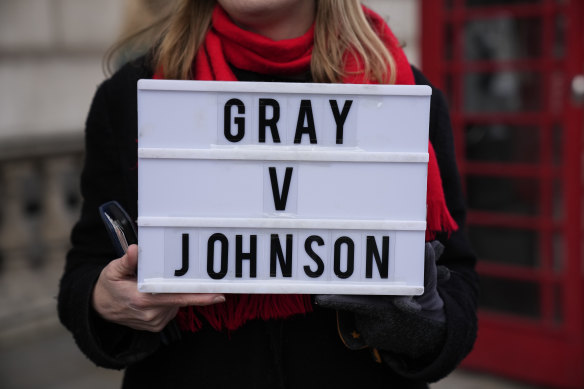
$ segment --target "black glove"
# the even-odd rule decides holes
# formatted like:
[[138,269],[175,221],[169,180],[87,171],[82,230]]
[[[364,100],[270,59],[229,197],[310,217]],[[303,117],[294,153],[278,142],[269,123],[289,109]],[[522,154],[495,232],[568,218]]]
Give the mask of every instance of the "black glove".
[[446,322],[443,301],[437,291],[437,283],[447,281],[450,275],[448,269],[442,266],[436,267],[436,261],[442,253],[444,248],[437,240],[425,245],[425,260],[424,293],[420,296],[380,296],[358,295],[315,295],[315,303],[323,307],[337,309],[339,333],[346,346],[352,349],[358,349],[369,347],[413,358],[417,358],[433,354],[438,351],[443,343],[446,331]]

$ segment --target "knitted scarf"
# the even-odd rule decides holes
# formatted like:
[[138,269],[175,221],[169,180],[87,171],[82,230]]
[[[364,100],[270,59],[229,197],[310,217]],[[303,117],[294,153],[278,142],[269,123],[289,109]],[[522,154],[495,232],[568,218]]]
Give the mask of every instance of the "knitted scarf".
[[[229,66],[261,74],[291,76],[309,72],[314,34],[314,25],[302,36],[292,39],[276,41],[238,27],[219,5],[213,11],[211,28],[197,54],[193,66],[194,79],[203,80],[238,81]],[[266,320],[283,318],[312,311],[310,295],[232,294],[226,296],[226,303],[202,307],[182,307],[176,317],[181,329],[196,332],[203,327],[203,320],[216,330],[235,330],[249,320],[258,319]],[[440,175],[433,147],[429,144],[426,240],[432,240],[437,232],[450,233],[458,228],[446,207]],[[364,7],[364,12],[371,25],[385,43],[396,63],[396,84],[414,84],[414,78],[408,61],[397,40],[387,25],[379,15]],[[347,76],[343,82],[356,84],[373,83],[362,72],[362,63],[353,56],[348,55],[345,64]],[[164,78],[162,72],[158,71],[153,78]]]

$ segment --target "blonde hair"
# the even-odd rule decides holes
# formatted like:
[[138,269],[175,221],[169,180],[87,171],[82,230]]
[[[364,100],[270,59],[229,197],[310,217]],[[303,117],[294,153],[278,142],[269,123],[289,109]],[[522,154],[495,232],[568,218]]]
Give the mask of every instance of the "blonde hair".
[[355,0],[340,1],[334,0],[317,0],[318,6],[316,15],[314,44],[311,62],[311,72],[315,82],[341,82],[345,75],[344,61],[345,55],[352,55],[362,61],[364,74],[367,78],[383,84],[388,83],[395,83],[396,73],[396,66],[393,57],[367,20],[359,1]]
[[[314,46],[311,61],[311,74],[314,82],[334,83],[342,81],[347,74],[344,65],[347,54],[356,57],[363,66],[362,70],[367,78],[380,83],[394,83],[396,74],[394,58],[369,23],[358,0],[317,0]],[[153,56],[155,69],[162,68],[166,79],[190,79],[193,60],[211,25],[211,17],[216,0],[179,0],[170,14],[162,18],[151,29],[156,29]],[[145,30],[134,35],[143,35]]]

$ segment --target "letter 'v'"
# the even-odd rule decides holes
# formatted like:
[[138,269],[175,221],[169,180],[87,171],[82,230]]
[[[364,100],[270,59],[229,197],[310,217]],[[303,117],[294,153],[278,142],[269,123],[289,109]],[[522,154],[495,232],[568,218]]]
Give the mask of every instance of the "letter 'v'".
[[275,167],[269,167],[269,172],[272,190],[273,195],[274,199],[275,209],[279,211],[284,211],[286,208],[287,200],[292,176],[293,168],[291,167],[287,167],[285,172],[284,181],[282,187],[282,192],[279,191],[278,179]]

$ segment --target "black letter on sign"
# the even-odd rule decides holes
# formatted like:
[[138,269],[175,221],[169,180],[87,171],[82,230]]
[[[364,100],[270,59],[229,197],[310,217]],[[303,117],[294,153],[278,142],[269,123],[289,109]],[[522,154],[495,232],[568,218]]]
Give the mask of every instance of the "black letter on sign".
[[238,114],[245,114],[245,108],[244,104],[240,99],[233,98],[226,102],[224,109],[224,134],[227,140],[231,142],[238,142],[243,139],[245,132],[245,118],[240,116],[233,119],[237,127],[237,131],[234,136],[231,132],[231,113],[233,105],[238,107]]
[[307,275],[312,278],[318,278],[323,274],[324,270],[324,264],[322,260],[313,250],[311,246],[314,241],[320,246],[324,245],[324,241],[321,237],[316,235],[312,235],[307,238],[304,246],[306,252],[310,258],[314,260],[317,265],[316,271],[312,271],[310,267],[307,265],[304,266],[304,270]]
[[[280,143],[280,139],[278,131],[277,125],[280,115],[280,107],[278,103],[275,99],[259,99],[259,143],[265,143],[266,133],[266,127],[270,127],[271,132],[274,143]],[[266,119],[266,106],[270,105],[273,110],[273,114],[271,119]]]
[[292,277],[292,270],[293,238],[292,234],[286,234],[286,256],[284,256],[281,246],[279,238],[277,234],[271,234],[270,255],[270,277],[277,277],[276,263],[276,259],[277,259],[281,269],[283,277]]
[[336,124],[336,144],[343,144],[343,128],[350,109],[353,101],[349,100],[345,101],[342,112],[339,112],[338,104],[336,100],[329,100],[332,111]]
[[275,209],[279,211],[284,211],[286,207],[287,199],[289,191],[290,185],[293,169],[292,167],[287,167],[285,173],[284,182],[282,188],[282,192],[280,195],[277,175],[275,167],[269,167],[269,172],[273,195],[274,199]]
[[[207,272],[209,276],[213,279],[220,279],[224,278],[227,273],[228,263],[228,240],[226,236],[220,233],[216,233],[211,235],[208,241],[207,254]],[[220,242],[221,248],[221,267],[219,272],[214,272],[214,254],[215,242]]]
[[366,278],[372,278],[372,267],[373,257],[375,257],[375,261],[381,278],[386,280],[388,277],[389,253],[389,236],[382,236],[382,252],[381,259],[377,246],[376,241],[374,236],[367,236],[366,251]]
[[[337,239],[334,246],[334,271],[336,275],[340,278],[344,279],[348,278],[353,274],[354,268],[354,242],[348,237],[344,236]],[[345,272],[341,271],[341,257],[341,247],[344,243],[347,247],[347,268]]]
[[177,277],[183,276],[187,273],[189,269],[189,234],[182,234],[182,268],[174,271],[174,276]]
[[256,253],[257,241],[257,235],[250,235],[250,253],[242,253],[242,235],[236,235],[236,271],[235,278],[242,278],[242,260],[250,260],[250,278],[256,278],[256,271],[257,257]]
[[[313,114],[310,100],[301,100],[298,119],[297,124],[294,140],[294,144],[301,144],[301,139],[303,134],[309,134],[310,144],[317,144],[316,132],[315,127]],[[304,124],[306,120],[306,127]]]

